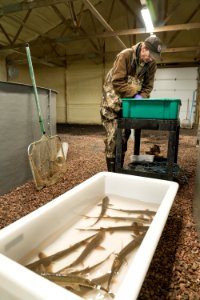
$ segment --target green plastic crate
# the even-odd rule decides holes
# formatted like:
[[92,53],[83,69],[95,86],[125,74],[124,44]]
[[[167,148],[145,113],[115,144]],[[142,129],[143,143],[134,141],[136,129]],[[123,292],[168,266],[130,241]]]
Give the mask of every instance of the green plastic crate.
[[142,99],[122,98],[122,117],[125,118],[131,118],[152,119],[177,119],[179,116],[181,101],[180,99],[156,99],[154,98]]

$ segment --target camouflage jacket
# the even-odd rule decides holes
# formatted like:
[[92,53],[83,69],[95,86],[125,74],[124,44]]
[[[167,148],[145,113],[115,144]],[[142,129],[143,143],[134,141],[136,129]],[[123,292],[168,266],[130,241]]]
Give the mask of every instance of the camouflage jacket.
[[149,98],[151,92],[153,88],[154,79],[156,70],[157,69],[156,62],[152,61],[148,63],[139,64],[138,58],[141,45],[141,43],[139,43],[132,47],[133,48],[128,48],[120,52],[117,56],[112,68],[108,73],[105,79],[103,87],[103,97],[101,107],[101,116],[110,119],[118,118],[118,114],[121,110],[121,98],[132,97],[139,92],[143,98]]

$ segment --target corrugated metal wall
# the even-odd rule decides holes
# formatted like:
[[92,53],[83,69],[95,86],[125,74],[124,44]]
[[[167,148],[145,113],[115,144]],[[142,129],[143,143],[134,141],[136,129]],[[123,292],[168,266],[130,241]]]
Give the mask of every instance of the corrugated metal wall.
[[[39,139],[42,135],[40,130],[38,118],[32,86],[30,86],[19,84],[0,82],[0,116],[1,114],[0,123],[1,132],[0,139],[0,194],[4,194],[15,187],[28,181],[27,180],[32,178],[29,164],[27,151],[29,144]],[[56,92],[41,88],[38,88],[38,92],[46,130],[47,134],[56,134]]]

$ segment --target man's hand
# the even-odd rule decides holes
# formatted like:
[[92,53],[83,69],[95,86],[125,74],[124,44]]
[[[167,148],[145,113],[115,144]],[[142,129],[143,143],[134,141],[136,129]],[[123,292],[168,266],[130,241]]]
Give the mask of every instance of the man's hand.
[[140,94],[136,94],[132,97],[135,99],[143,99],[143,98]]

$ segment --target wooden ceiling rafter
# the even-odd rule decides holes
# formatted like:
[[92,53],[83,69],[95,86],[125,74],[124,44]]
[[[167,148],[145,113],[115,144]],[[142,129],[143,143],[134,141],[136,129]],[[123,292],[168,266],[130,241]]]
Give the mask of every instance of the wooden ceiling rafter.
[[77,15],[78,28],[79,26],[80,28],[81,23],[81,19],[83,14],[84,8],[85,6],[83,2],[81,5],[80,11]]
[[[134,35],[143,34],[147,33],[145,29],[146,28],[136,28],[138,29],[119,30],[121,31],[112,32],[108,31],[103,33],[94,35],[95,34],[91,35],[70,36],[58,38],[50,38],[47,36],[48,34],[52,29],[48,31],[44,34],[31,41],[29,41],[29,43],[34,45],[38,44],[37,39],[41,37],[42,37],[46,38],[49,42],[60,43],[70,43],[68,42],[79,40],[93,38],[107,38],[111,36],[118,35]],[[187,31],[195,29],[200,29],[200,22],[198,23],[193,23],[183,24],[171,25],[156,27],[154,28],[154,32],[177,31],[187,30]],[[23,47],[25,43],[18,43],[20,44],[16,44],[13,46],[9,45],[3,46],[0,47],[0,50],[10,49]],[[60,23],[55,26],[55,28],[64,22],[62,20]]]
[[[115,0],[112,0],[111,5],[110,3],[110,8],[108,10],[107,22],[109,23],[110,22],[114,7],[114,4]],[[102,40],[102,51],[105,52],[106,50],[106,45],[105,40]],[[105,33],[105,29],[104,27],[104,31]]]
[[19,28],[15,36],[12,41],[12,45],[14,45],[15,41],[17,40],[25,25],[32,11],[32,9],[28,10],[22,22],[22,23]]
[[167,53],[178,52],[195,52],[199,50],[200,50],[200,46],[196,46],[192,47],[180,47],[176,48],[178,47],[172,48],[167,48],[163,50],[163,53]]
[[[9,15],[7,16],[6,17],[6,18],[11,20],[15,23],[19,24],[20,25],[24,24],[22,19],[21,21],[18,17],[18,16]],[[26,29],[30,30],[31,31],[35,34],[40,35],[40,32],[35,30],[35,28],[34,28],[28,24],[26,23],[25,25]]]
[[[52,5],[52,9],[53,8],[55,12],[62,21],[64,23],[68,25],[65,27],[69,27],[69,20],[65,19],[65,18],[58,8],[56,6]],[[92,45],[95,49],[95,50],[99,50],[98,49],[95,43],[93,42],[95,41],[90,40],[90,41]],[[84,33],[85,36],[86,34],[86,33],[82,27],[80,26],[81,27],[77,28],[80,32]],[[55,39],[55,43],[57,42]]]
[[[200,7],[200,2],[197,7],[191,14],[187,19],[185,22],[186,23],[190,22],[197,12],[199,11]],[[180,33],[178,32],[179,33],[174,33],[172,37],[168,40],[167,44],[169,45],[176,39],[178,34]]]
[[[46,42],[49,47],[45,48],[48,50],[52,47],[54,53],[60,58],[64,54],[68,52],[62,50],[61,46],[66,50],[69,43],[86,39],[90,42],[94,50],[93,54],[86,53],[84,57],[91,57],[95,54],[97,58],[108,53],[102,53],[102,49],[101,45],[105,45],[105,39],[112,37],[119,43],[121,48],[127,48],[120,36],[125,36],[136,39],[137,34],[143,36],[149,33],[143,28],[138,28],[138,24],[144,25],[140,13],[141,5],[140,0],[134,1],[130,3],[129,0],[118,0],[126,10],[127,14],[135,16],[131,19],[135,20],[135,27],[127,20],[129,23],[127,27],[134,29],[120,30],[115,30],[109,25],[112,21],[113,6],[116,3],[115,0],[109,1],[109,10],[101,14],[97,9],[98,5],[103,3],[103,1],[95,1],[95,5],[92,4],[92,0],[80,0],[77,6],[73,6],[76,0],[35,0],[33,1],[26,1],[15,4],[4,5],[0,7],[0,17],[11,17],[11,14],[16,13],[25,12],[25,17],[21,14],[13,16],[18,18],[19,28],[15,34],[9,32],[6,26],[7,23],[0,23],[0,28],[2,32],[2,45],[0,45],[0,53],[9,50],[8,55],[12,55],[12,51],[17,51],[20,55],[20,48],[24,48],[21,37],[21,33],[23,29],[32,30],[32,35],[30,33],[30,39],[29,44],[35,46],[40,46]],[[171,58],[167,53],[186,53],[186,59],[194,57],[194,60],[199,61],[200,50],[199,43],[197,47],[192,47],[192,42],[184,45],[191,45],[191,47],[177,47],[175,41],[179,42],[180,45],[184,46],[181,37],[177,39],[180,31],[186,31],[200,29],[200,22],[192,23],[190,22],[196,19],[195,15],[200,8],[199,0],[193,2],[196,7],[187,19],[184,24],[180,24],[170,25],[170,20],[178,13],[181,3],[180,1],[170,2],[170,12],[169,9],[169,0],[155,1],[157,5],[156,9],[157,15],[161,18],[154,24],[161,25],[155,27],[155,34],[162,33],[161,37],[165,45],[176,47],[165,48],[163,52],[166,53],[166,58]],[[32,9],[46,6],[50,7],[47,9],[57,8],[63,16],[63,18],[59,18],[60,22],[47,31],[41,34],[33,30],[27,21],[31,10]],[[84,29],[85,24],[80,25],[82,17],[87,11],[90,15],[93,24],[94,32]],[[62,3],[66,5],[66,8],[69,8],[70,15],[69,19],[65,17],[61,9],[63,7],[58,5]],[[101,24],[103,28],[102,32],[96,29],[96,19]],[[168,32],[175,32],[170,35],[167,41]],[[193,57],[188,53],[195,52]],[[104,19],[104,14],[109,16]],[[73,34],[79,30],[79,33]],[[76,11],[78,7],[80,11]],[[46,56],[44,52],[45,61]],[[165,10],[167,13],[165,16]]]
[[[164,22],[163,20],[162,25],[166,25],[167,24],[169,19],[170,19],[172,14],[168,15],[168,4],[169,4],[168,0],[165,0],[164,5],[164,13],[165,11],[164,16]],[[167,32],[163,32],[163,44],[165,45],[166,38],[167,36]],[[172,10],[174,11],[177,9]]]
[[[163,20],[163,24],[161,25],[164,25],[168,23],[171,18],[177,11],[179,7],[180,5],[181,7],[181,2],[176,2],[178,3],[175,3],[172,9],[170,14],[166,16],[167,17]],[[168,0],[166,0],[165,5],[165,10],[167,14],[168,11]]]
[[[88,11],[91,19],[91,23],[92,22],[95,34],[97,33],[97,31],[96,22],[95,24],[93,13],[92,15],[91,11]],[[100,50],[101,48],[101,46],[100,39],[97,39],[98,44],[99,48]]]
[[1,23],[0,24],[0,28],[3,33],[10,44],[11,45],[12,45],[12,41],[10,37],[9,36]]
[[[95,35],[95,34],[86,35],[82,36],[78,36],[74,37],[73,36],[64,38],[62,40],[63,43],[67,43],[72,41],[85,39],[90,38],[106,38],[117,35],[118,36],[135,35],[144,34],[148,33],[145,28],[135,28],[137,29],[132,29],[113,31],[108,31],[101,33]],[[186,30],[187,31],[195,29],[200,29],[200,22],[198,23],[194,23],[171,25],[156,27],[154,29],[155,34],[157,32],[161,32],[178,31],[182,31]]]
[[[69,20],[65,19],[65,18],[56,6],[52,5],[53,8],[56,13],[60,18],[63,22],[67,24],[67,27],[69,27]],[[92,39],[89,38],[89,40],[95,50],[95,51],[99,52],[99,50],[95,43]],[[79,31],[83,33],[85,35],[87,35],[85,31],[82,27],[81,25],[78,29],[77,27],[78,31]]]
[[[86,7],[91,11],[101,24],[105,28],[109,31],[111,32],[115,32],[114,31],[112,28],[101,15],[96,9],[90,2],[89,0],[82,0]],[[124,50],[125,49],[127,48],[123,41],[116,35],[114,35],[114,37]]]
[[[27,64],[27,54],[23,52],[16,50],[14,50],[14,52],[23,57],[24,57],[26,58],[22,59],[15,58],[13,62],[13,59],[7,59],[8,64]],[[53,63],[49,62],[44,59],[39,58],[32,55],[31,56],[31,57],[33,61],[33,62],[48,66],[49,67],[61,66],[61,64]]]
[[112,0],[110,7],[108,11],[108,13],[107,22],[110,23],[112,14],[113,12],[115,1],[116,0]]
[[[44,7],[62,3],[66,3],[66,0],[33,0],[35,1],[25,2],[25,1],[13,4],[11,4],[5,5],[0,7],[0,16],[5,16],[9,14],[16,13],[26,10],[27,10]],[[72,1],[74,0],[69,0]]]
[[[71,20],[67,20],[60,11],[57,7],[58,6],[52,5],[51,6],[55,13],[61,21],[61,24],[65,24],[66,27],[70,27],[69,26],[71,22]],[[52,28],[49,32],[53,30],[55,28]]]
[[78,23],[77,18],[74,7],[73,2],[72,2],[68,0],[67,3],[68,1],[68,6],[72,21],[75,29],[78,27]]
[[[133,26],[135,19],[136,18],[132,18],[131,23],[130,21],[129,14],[127,11],[126,17],[127,23],[127,27],[129,28],[133,28],[136,26]],[[135,44],[133,41],[133,35],[130,35],[128,36],[129,40],[129,44],[130,48],[133,44]]]
[[127,11],[131,13],[139,23],[141,25],[143,25],[143,22],[140,11],[141,7],[138,6],[136,2],[133,2],[134,8],[133,10],[132,7],[128,4],[126,0],[120,0],[121,4],[127,9]]
[[[173,53],[190,52],[195,52],[198,50],[200,50],[200,45],[196,47],[187,47],[173,48],[169,48],[164,50],[163,53]],[[54,60],[62,61],[66,60],[66,56],[67,58],[80,57],[86,57],[86,54],[71,54],[71,55],[60,56],[60,57],[50,55],[45,58],[49,61]],[[102,52],[102,56],[105,56],[110,55],[114,56],[119,52],[115,51],[111,51],[103,54]],[[97,53],[92,52],[88,52],[87,55],[88,57],[96,55],[96,57],[98,57]],[[159,64],[161,64],[165,61],[160,61]]]
[[[71,20],[69,20],[65,19],[65,18],[62,14],[57,7],[58,6],[52,5],[51,7],[54,11],[57,16],[58,16],[61,21],[59,26],[63,24],[64,26],[65,24],[65,26],[61,33],[60,32],[60,37],[58,38],[62,38],[65,35],[66,31],[66,30],[70,28],[71,30]],[[66,48],[64,44],[63,43],[59,43],[59,41],[58,41],[54,43],[60,45],[65,48]],[[50,29],[48,33],[50,33],[56,28],[51,28],[53,29]],[[45,35],[47,35],[46,33]]]
[[[93,39],[89,38],[89,40],[95,50],[95,51],[99,56],[100,54],[100,53],[99,49],[94,42]],[[87,34],[85,30],[81,25],[80,28],[80,32],[82,32],[85,36]]]

